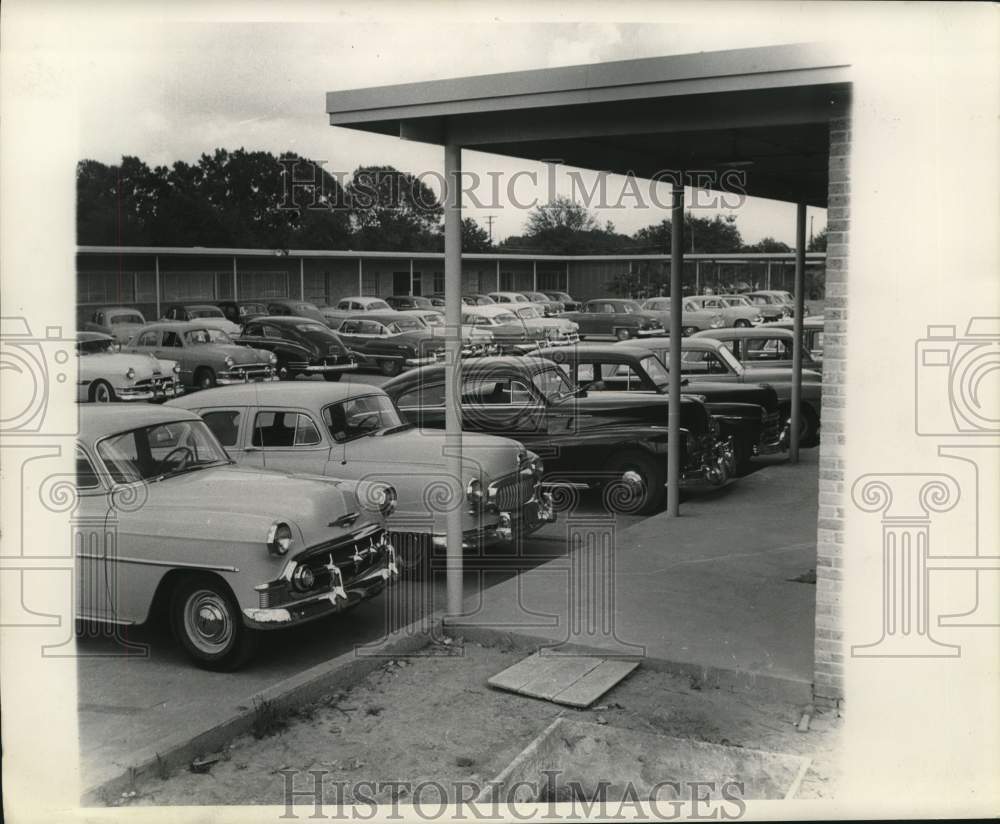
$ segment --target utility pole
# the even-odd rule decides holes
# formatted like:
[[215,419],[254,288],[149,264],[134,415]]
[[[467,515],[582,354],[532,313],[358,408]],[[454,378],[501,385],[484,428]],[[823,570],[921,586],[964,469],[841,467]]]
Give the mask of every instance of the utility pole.
[[810,219],[809,242],[811,246],[813,239],[813,223],[816,215],[811,215]]
[[493,223],[495,219],[495,215],[487,215],[484,219],[487,224],[488,228],[489,236],[489,241],[492,246],[493,239]]

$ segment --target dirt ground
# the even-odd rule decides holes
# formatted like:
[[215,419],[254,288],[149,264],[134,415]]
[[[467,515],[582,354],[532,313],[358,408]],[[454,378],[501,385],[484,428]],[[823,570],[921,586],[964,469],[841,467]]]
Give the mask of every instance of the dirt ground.
[[[484,783],[494,778],[559,714],[633,730],[810,757],[814,760],[798,794],[800,798],[832,797],[835,783],[835,745],[840,722],[831,711],[815,715],[807,733],[795,730],[804,708],[755,694],[703,687],[692,679],[639,668],[587,710],[577,710],[487,687],[487,679],[534,651],[505,644],[486,646],[457,639],[454,644],[429,646],[428,655],[388,662],[349,690],[336,693],[284,717],[258,706],[255,716],[257,738],[250,734],[237,738],[222,753],[204,754],[211,763],[202,774],[184,769],[144,782],[120,798],[107,799],[113,805],[236,804],[284,804],[285,770],[301,771],[293,780],[296,790],[313,786],[307,770],[325,770],[324,788],[345,781],[348,789],[363,781],[436,781],[446,786],[455,781]],[[372,795],[381,803],[407,800],[392,788]],[[354,801],[350,788],[343,801]]]

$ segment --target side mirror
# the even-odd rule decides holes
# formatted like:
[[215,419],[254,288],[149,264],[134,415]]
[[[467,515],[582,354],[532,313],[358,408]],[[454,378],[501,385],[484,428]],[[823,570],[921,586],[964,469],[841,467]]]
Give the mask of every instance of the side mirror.
[[574,393],[574,397],[582,398],[588,396],[588,391],[585,387],[581,386],[576,389]]

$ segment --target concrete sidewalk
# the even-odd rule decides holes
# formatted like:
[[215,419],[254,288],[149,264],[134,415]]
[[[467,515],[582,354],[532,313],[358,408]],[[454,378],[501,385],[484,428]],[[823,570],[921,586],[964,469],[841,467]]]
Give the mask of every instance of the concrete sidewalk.
[[678,520],[660,514],[618,531],[613,520],[561,513],[573,551],[466,600],[467,616],[447,622],[452,631],[474,638],[507,634],[548,646],[558,645],[644,659],[644,665],[691,673],[699,682],[748,687],[776,687],[803,701],[811,697],[816,586],[790,580],[814,570],[817,505],[817,451],[803,449],[799,465],[773,461],[725,489],[683,501]]

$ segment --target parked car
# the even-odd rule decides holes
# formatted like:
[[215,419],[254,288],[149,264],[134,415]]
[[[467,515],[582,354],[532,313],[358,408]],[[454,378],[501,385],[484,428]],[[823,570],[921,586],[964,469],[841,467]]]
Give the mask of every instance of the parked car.
[[408,314],[391,310],[382,312],[368,312],[342,320],[334,329],[357,359],[360,367],[377,369],[386,376],[395,376],[405,369],[432,363],[444,358],[444,338],[435,335],[420,319]]
[[[546,339],[547,327],[538,323],[528,323],[514,312],[512,306],[490,305],[463,306],[462,323],[477,329],[485,329],[491,333],[500,352],[520,354],[547,345]],[[534,309],[525,304],[523,308]]]
[[[497,354],[497,348],[493,334],[486,328],[464,323],[461,326],[461,353],[463,357],[476,357],[491,354]],[[447,338],[447,325],[442,313],[435,310],[402,310],[406,313],[419,318],[435,337]]]
[[525,294],[519,292],[503,291],[498,291],[487,294],[496,303],[500,304],[523,303],[531,303]]
[[172,406],[124,404],[81,407],[76,476],[80,522],[100,524],[77,542],[77,619],[126,625],[143,624],[163,608],[182,647],[201,666],[216,670],[235,670],[251,656],[259,633],[299,624],[342,610],[379,593],[395,573],[393,553],[383,525],[395,504],[393,487],[383,483],[359,483],[236,467],[205,423],[192,412]]
[[553,299],[544,293],[531,291],[523,293],[531,302],[543,308],[543,314],[546,316],[554,316],[567,310],[562,302]]
[[322,323],[327,323],[326,318],[315,304],[303,300],[288,298],[269,298],[266,302],[266,314],[271,317],[282,316],[291,316],[307,318]]
[[[726,344],[739,361],[748,369],[756,369],[770,367],[791,369],[793,362],[793,351],[794,331],[775,325],[768,325],[767,327],[746,329],[725,329],[699,333],[695,336],[709,336]],[[817,372],[822,372],[822,363],[816,361],[812,358],[807,346],[803,346],[802,367]]]
[[150,355],[141,355],[118,351],[118,345],[111,336],[96,332],[78,332],[76,348],[78,356],[78,402],[110,403],[116,401],[153,401],[166,400],[184,392],[179,379],[180,366],[174,361],[159,359]]
[[486,294],[471,293],[473,294],[462,294],[462,303],[473,306],[484,306],[493,305],[497,303],[493,298]]
[[301,375],[322,375],[326,381],[338,381],[344,372],[357,369],[357,361],[340,339],[325,323],[301,316],[282,316],[276,317],[262,316],[249,321],[244,325],[242,334],[235,340],[237,344],[271,352],[276,356],[276,368],[278,377],[284,380],[292,380]]
[[[823,356],[824,316],[818,315],[803,318],[802,326],[805,348],[809,353],[816,366],[811,368],[816,368],[822,364]],[[779,328],[793,329],[795,324],[790,320],[784,320],[776,324]]]
[[[253,387],[229,387],[178,401],[177,405],[198,412],[234,459],[243,466],[320,474],[357,480],[388,479],[397,492],[397,510],[388,520],[390,538],[403,566],[409,569],[428,563],[433,549],[446,546],[446,506],[441,503],[448,477],[444,469],[444,433],[419,431],[404,423],[385,391],[367,384],[302,383]],[[507,438],[472,434],[463,439],[462,476],[466,505],[461,506],[464,541],[469,548],[511,541],[515,532],[525,536],[554,519],[551,500],[540,488],[541,462],[520,444]]]
[[[716,297],[729,307],[739,309],[745,312],[747,308],[754,310],[761,320],[752,320],[752,325],[758,325],[767,322],[767,316],[763,310],[764,307],[753,304],[745,294],[719,294]],[[745,326],[745,324],[738,324],[734,323],[726,325],[741,326]]]
[[561,346],[573,343],[579,340],[579,325],[575,322],[562,317],[544,317],[537,304],[514,304],[509,306],[510,311],[528,328],[540,328],[542,332],[541,339],[547,346]]
[[630,300],[602,298],[588,301],[580,311],[565,313],[561,316],[578,324],[580,338],[600,338],[624,340],[638,337],[643,338],[665,334],[658,313],[642,309],[638,303]]
[[426,310],[435,311],[435,304],[427,297],[408,295],[394,295],[384,298],[385,302],[393,309],[397,311],[412,310]]
[[[545,483],[604,487],[606,505],[622,511],[649,513],[661,507],[665,496],[667,428],[636,420],[634,404],[626,399],[606,399],[597,394],[581,395],[559,366],[544,357],[503,357],[467,359],[461,362],[462,430],[512,436],[545,461]],[[725,483],[732,471],[732,458],[717,439],[718,429],[703,403],[688,397],[682,402],[682,481],[688,486]],[[406,420],[425,428],[445,428],[444,386],[446,377],[443,364],[420,368],[387,382],[383,387]]]
[[361,296],[351,296],[339,300],[335,306],[322,306],[319,310],[324,320],[331,328],[336,329],[345,318],[367,312],[384,312],[393,311],[391,306],[385,301],[380,298]]
[[[790,420],[791,400],[791,370],[787,368],[762,368],[749,370],[744,367],[724,343],[708,336],[696,335],[682,340],[682,372],[696,390],[698,382],[755,383],[766,383],[774,388],[778,395],[782,417],[786,423]],[[816,446],[819,441],[822,383],[821,375],[810,370],[803,370],[802,378],[800,446]],[[647,341],[645,345],[657,355],[663,363],[669,365],[670,338],[658,338]]]
[[126,343],[146,322],[142,313],[131,307],[111,306],[97,308],[90,315],[90,320],[83,323],[81,331],[97,332],[112,336],[117,343],[122,344]]
[[749,327],[763,322],[763,318],[759,310],[743,298],[725,299],[721,296],[713,295],[700,295],[686,298],[685,302],[694,305],[703,310],[720,314],[723,318],[727,327]]
[[[746,293],[745,297],[754,305],[760,308],[767,318],[773,318],[776,310],[781,310],[781,317],[790,318],[794,316],[794,299],[789,292],[781,290],[759,290]],[[764,309],[770,307],[769,311]]]
[[247,321],[256,317],[260,317],[268,314],[266,303],[258,301],[219,301],[215,304],[220,308],[227,319],[240,326]]
[[[685,297],[681,304],[681,313],[682,335],[687,336],[701,330],[723,328],[727,323],[721,313],[702,308]],[[670,298],[660,297],[647,299],[641,305],[646,312],[655,312],[666,333],[669,334],[671,305]]]
[[179,364],[181,384],[185,387],[204,389],[234,383],[277,380],[276,370],[277,358],[273,353],[236,344],[225,332],[198,323],[162,322],[146,326],[124,347],[125,351],[143,354],[151,354],[158,358],[175,360]]
[[[666,421],[669,408],[669,370],[644,342],[629,342],[625,344],[584,343],[546,355],[565,371],[572,383],[589,394],[604,393],[605,397],[621,397],[635,403],[636,417],[649,423],[662,424]],[[702,400],[718,425],[721,440],[731,442],[737,472],[747,472],[752,456],[779,453],[787,448],[787,427],[782,427],[777,392],[769,385],[699,382],[695,386],[685,379],[682,383],[682,393]]]
[[581,308],[583,304],[573,298],[567,292],[549,291],[543,293],[551,300],[559,302],[563,305],[563,311],[577,311]]
[[173,304],[168,306],[161,320],[185,322],[197,322],[206,327],[220,330],[231,335],[239,335],[240,326],[226,318],[222,311],[218,306],[207,304]]

